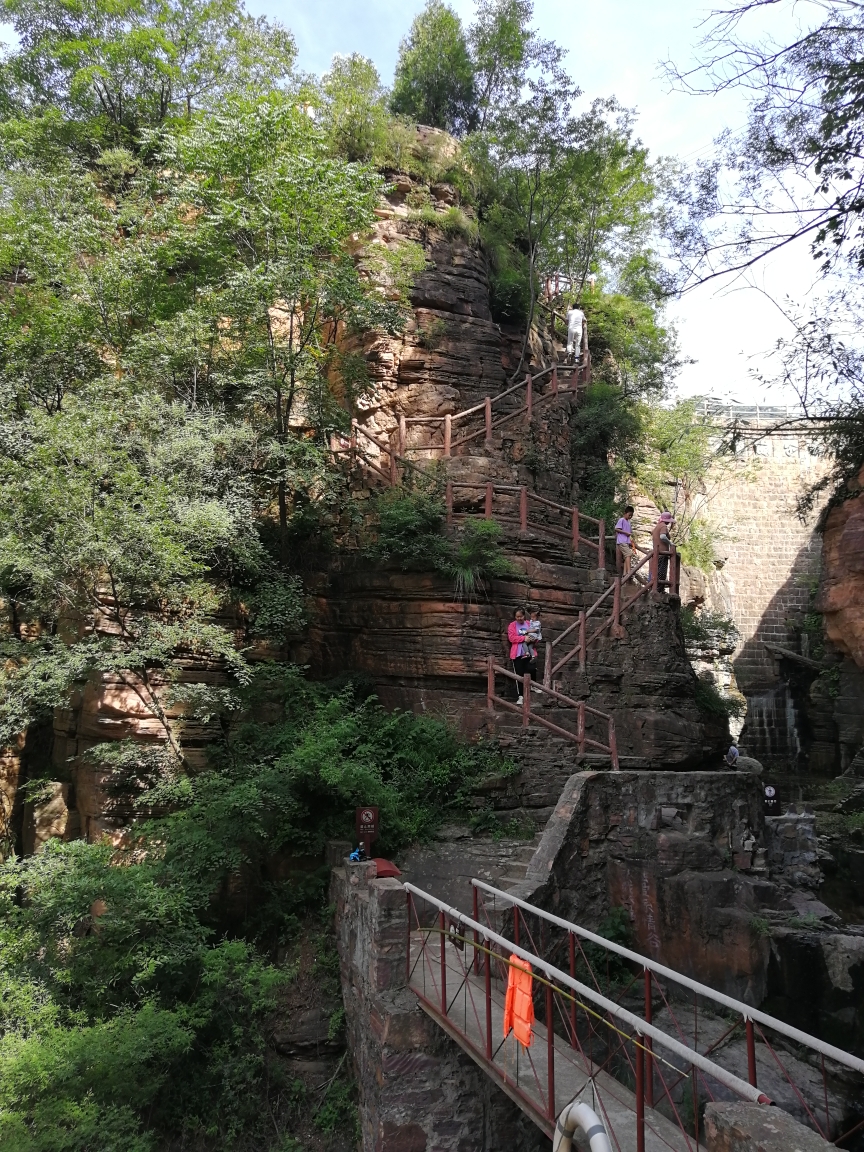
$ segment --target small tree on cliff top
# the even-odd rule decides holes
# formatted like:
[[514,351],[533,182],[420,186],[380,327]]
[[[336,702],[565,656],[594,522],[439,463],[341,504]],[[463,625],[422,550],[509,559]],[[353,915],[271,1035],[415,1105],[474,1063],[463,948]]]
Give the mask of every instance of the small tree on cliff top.
[[474,70],[462,24],[455,12],[441,0],[428,0],[427,6],[414,20],[409,34],[401,43],[391,100],[391,110],[398,115],[405,115],[416,121],[460,135],[473,128],[477,119],[476,96]]

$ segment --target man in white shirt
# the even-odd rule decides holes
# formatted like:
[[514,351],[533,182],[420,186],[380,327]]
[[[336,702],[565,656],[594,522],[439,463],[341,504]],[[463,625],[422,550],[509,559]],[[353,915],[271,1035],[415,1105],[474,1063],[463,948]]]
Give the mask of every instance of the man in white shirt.
[[581,350],[583,342],[583,334],[587,334],[587,322],[584,312],[572,304],[567,313],[567,356],[573,355],[577,363],[581,356]]

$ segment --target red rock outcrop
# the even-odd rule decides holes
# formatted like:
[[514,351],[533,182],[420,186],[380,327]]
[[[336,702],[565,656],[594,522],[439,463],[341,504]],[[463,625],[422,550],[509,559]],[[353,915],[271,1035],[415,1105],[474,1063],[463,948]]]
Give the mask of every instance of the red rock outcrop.
[[817,608],[822,613],[827,637],[841,652],[852,659],[860,668],[864,668],[864,467],[856,479],[859,495],[832,506],[825,520],[822,557],[823,569]]

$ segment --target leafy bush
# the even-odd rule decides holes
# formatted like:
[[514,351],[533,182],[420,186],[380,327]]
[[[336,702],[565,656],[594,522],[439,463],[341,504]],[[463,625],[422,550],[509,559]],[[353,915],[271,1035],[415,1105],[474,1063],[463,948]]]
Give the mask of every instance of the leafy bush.
[[642,419],[639,411],[618,386],[601,381],[592,384],[586,390],[571,437],[571,455],[580,486],[579,508],[586,513],[613,523],[618,517],[619,494],[626,488],[627,479],[631,476],[642,451]]
[[377,499],[379,526],[376,542],[369,548],[369,554],[382,559],[400,557],[403,568],[431,569],[453,577],[457,598],[473,596],[483,580],[515,575],[516,569],[503,553],[501,546],[502,529],[495,521],[471,518],[449,539],[443,533],[446,511],[437,476],[421,480],[419,487],[412,489],[390,489]]
[[709,715],[718,716],[726,718],[735,717],[742,717],[746,712],[746,701],[740,698],[724,696],[713,682],[700,679],[697,682],[695,698],[697,706],[701,711]]
[[720,646],[733,650],[741,634],[734,621],[720,614],[704,609],[697,611],[690,607],[683,607],[680,614],[681,623],[685,641],[701,644]]
[[[290,974],[265,960],[265,950],[295,937],[300,915],[321,903],[327,872],[309,867],[329,837],[352,838],[356,804],[379,805],[384,853],[429,834],[448,813],[459,809],[475,781],[511,770],[496,752],[462,743],[445,724],[429,717],[385,713],[372,698],[363,700],[349,686],[337,694],[305,680],[296,668],[268,664],[240,694],[243,712],[211,770],[191,776],[168,775],[142,796],[144,810],[172,810],[135,827],[132,849],[53,840],[37,855],[0,865],[0,1146],[13,1152],[90,1152],[94,1149],[151,1152],[178,1138],[195,1147],[262,1146],[273,1140],[273,1122],[262,1099],[269,1089],[265,1064],[268,1018]],[[355,1111],[348,1081],[336,1078],[318,1108],[315,1123],[325,1131],[351,1123]],[[252,703],[272,723],[251,720]]]
[[493,520],[470,519],[464,524],[455,547],[442,568],[453,576],[457,598],[473,596],[482,581],[489,578],[501,578],[514,575],[517,569],[503,553],[500,546],[502,528]]
[[458,206],[452,206],[443,212],[437,210],[430,204],[410,211],[409,220],[439,229],[449,236],[460,236],[469,243],[476,243],[479,237],[479,229],[476,221],[469,217]]

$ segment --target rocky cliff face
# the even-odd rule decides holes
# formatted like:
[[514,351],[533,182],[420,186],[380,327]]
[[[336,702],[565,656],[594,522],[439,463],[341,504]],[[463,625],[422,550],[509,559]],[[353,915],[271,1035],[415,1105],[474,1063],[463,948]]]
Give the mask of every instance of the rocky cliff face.
[[[455,599],[452,583],[430,571],[404,571],[397,562],[378,566],[350,547],[303,560],[313,607],[311,629],[299,655],[320,678],[358,671],[370,677],[385,705],[447,714],[468,734],[500,739],[517,759],[526,752],[525,773],[500,806],[551,808],[554,788],[574,770],[572,746],[525,739],[485,712],[486,657],[507,663],[506,627],[517,604],[526,602],[542,612],[546,637],[560,633],[608,587],[609,577],[585,549],[574,556],[568,544],[539,530],[518,531],[518,497],[497,510],[510,520],[503,543],[516,571],[513,579],[493,581],[469,601]],[[519,359],[521,341],[492,321],[486,260],[472,235],[470,214],[453,219],[454,190],[433,185],[430,204],[439,214],[440,228],[406,206],[413,182],[402,177],[380,210],[375,243],[395,249],[409,240],[423,244],[428,266],[417,278],[412,297],[413,315],[398,338],[370,334],[346,338],[346,349],[364,356],[371,385],[355,406],[358,422],[382,443],[397,444],[401,420],[407,455],[423,466],[442,457],[441,428],[419,420],[457,413],[505,390]],[[616,716],[620,750],[634,765],[692,766],[721,751],[723,723],[702,714],[696,704],[696,681],[685,654],[675,606],[668,597],[654,598],[631,610],[617,639],[605,637],[592,648],[585,673],[570,665],[560,675],[560,689]],[[121,837],[131,814],[132,797],[108,794],[108,774],[85,756],[96,743],[126,738],[155,750],[172,734],[182,737],[184,754],[193,766],[202,764],[211,735],[206,726],[191,724],[165,694],[169,679],[143,688],[132,675],[92,678],[54,720],[53,749],[44,750],[62,784],[26,811],[24,843],[33,849],[50,836]],[[483,516],[483,484],[524,485],[531,493],[568,506],[579,500],[579,479],[593,463],[573,456],[570,435],[579,419],[578,395],[564,391],[549,396],[549,379],[535,387],[539,404],[531,420],[518,416],[497,428],[489,445],[481,437],[455,449],[445,471],[451,482],[478,486],[461,490],[458,512]],[[190,660],[177,667],[180,683],[223,684],[223,669]],[[363,466],[351,474],[352,494],[361,507],[382,480]],[[11,753],[3,763],[7,813],[14,803],[21,756]],[[555,354],[546,337],[534,334],[529,355],[535,371]],[[531,514],[568,537],[570,516],[544,507]],[[496,408],[496,416],[517,412],[525,398],[518,390]],[[387,454],[370,441],[362,441],[369,458],[389,471]],[[225,621],[246,648],[241,621]],[[535,787],[534,775],[545,772],[546,784]],[[501,681],[497,689],[508,696],[512,687]]]
[[858,477],[859,496],[834,506],[826,517],[823,536],[823,572],[817,609],[822,613],[827,636],[837,649],[855,662],[860,668],[864,668],[864,467]]

